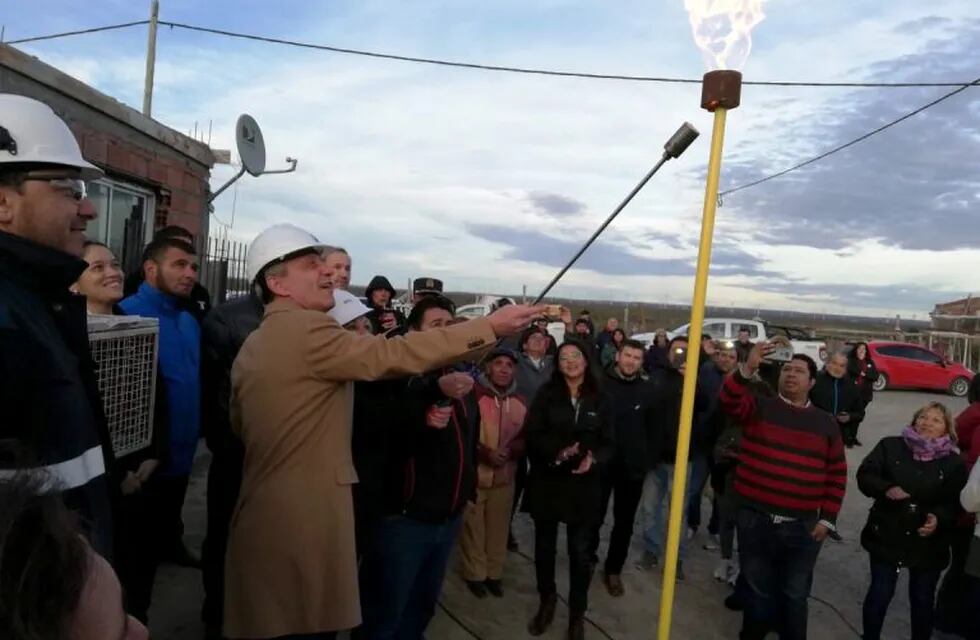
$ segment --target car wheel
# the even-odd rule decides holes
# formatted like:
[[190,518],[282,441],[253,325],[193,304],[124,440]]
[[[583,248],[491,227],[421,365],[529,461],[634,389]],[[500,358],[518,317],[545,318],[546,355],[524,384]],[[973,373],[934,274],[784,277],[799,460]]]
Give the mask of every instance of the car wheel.
[[958,377],[951,382],[949,388],[949,393],[954,396],[959,397],[963,397],[967,395],[969,388],[969,381],[964,377]]
[[873,389],[876,393],[882,391],[886,389],[888,385],[888,380],[887,375],[883,373],[879,373],[878,377],[873,384]]

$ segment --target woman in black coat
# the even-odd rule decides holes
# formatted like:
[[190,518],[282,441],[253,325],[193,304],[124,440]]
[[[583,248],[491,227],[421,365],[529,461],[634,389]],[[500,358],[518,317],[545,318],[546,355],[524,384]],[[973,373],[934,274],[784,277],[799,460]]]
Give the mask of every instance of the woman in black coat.
[[656,371],[669,369],[669,363],[668,350],[669,340],[665,329],[657,329],[653,342],[646,352],[644,360],[644,370],[651,375]]
[[879,376],[878,371],[865,342],[858,342],[848,355],[848,373],[858,387],[859,394],[865,407],[873,401],[873,386]]
[[599,378],[589,360],[589,349],[576,340],[568,340],[558,349],[558,366],[550,381],[541,387],[530,409],[526,423],[527,451],[531,466],[524,506],[535,521],[535,561],[538,591],[541,599],[539,610],[529,625],[531,636],[543,635],[553,620],[556,603],[555,564],[558,524],[566,523],[570,578],[568,639],[574,640],[584,638],[584,619],[592,570],[590,549],[593,526],[600,516],[601,486],[598,466],[609,461],[613,455],[613,429],[611,403],[601,391]]
[[949,533],[953,528],[959,509],[959,494],[967,479],[966,466],[956,450],[952,415],[944,405],[935,401],[919,409],[901,436],[883,438],[862,463],[857,472],[857,481],[861,492],[875,500],[861,536],[862,546],[870,553],[871,583],[863,605],[864,640],[876,640],[880,637],[884,619],[895,590],[899,572],[904,567],[909,569],[909,594],[913,640],[928,640],[932,635],[935,594],[940,575],[949,563],[950,547]]

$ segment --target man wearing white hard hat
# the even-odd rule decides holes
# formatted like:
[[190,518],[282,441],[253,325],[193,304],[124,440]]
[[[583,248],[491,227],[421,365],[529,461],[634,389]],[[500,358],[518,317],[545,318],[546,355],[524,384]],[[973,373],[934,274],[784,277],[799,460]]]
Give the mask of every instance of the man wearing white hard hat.
[[351,485],[358,481],[351,457],[351,381],[417,374],[457,361],[469,359],[492,346],[498,337],[516,334],[544,311],[544,307],[510,306],[490,316],[452,327],[389,339],[382,336],[358,336],[344,329],[326,312],[335,306],[330,270],[321,253],[324,245],[308,232],[283,223],[263,231],[251,244],[247,260],[248,276],[261,291],[266,306],[263,322],[247,339],[234,364],[232,374],[232,425],[246,446],[243,481],[228,539],[224,634],[227,638],[332,637],[334,632],[359,626],[361,620],[357,574]]
[[101,177],[103,171],[83,159],[78,144],[65,122],[43,103],[20,95],[0,93],[0,376],[1,440],[14,443],[14,447],[0,449],[0,476],[10,475],[12,467],[36,468],[48,478],[48,488],[62,491],[67,505],[78,513],[88,529],[94,549],[111,558],[112,524],[107,474],[113,461],[108,431],[88,344],[85,298],[69,292],[69,288],[89,265],[81,259],[87,224],[96,218],[93,204],[87,200],[84,181]]

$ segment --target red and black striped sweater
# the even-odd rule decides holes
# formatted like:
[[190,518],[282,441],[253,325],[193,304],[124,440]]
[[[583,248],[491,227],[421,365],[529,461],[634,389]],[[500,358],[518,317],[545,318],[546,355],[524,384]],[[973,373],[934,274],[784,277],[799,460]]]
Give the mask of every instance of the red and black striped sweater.
[[847,478],[847,466],[839,427],[829,414],[811,405],[804,407],[795,406],[778,397],[761,397],[752,393],[740,371],[736,371],[725,380],[720,393],[720,406],[742,426],[742,436],[734,487],[742,504],[773,515],[795,518],[809,518],[815,516],[835,524],[845,493]]

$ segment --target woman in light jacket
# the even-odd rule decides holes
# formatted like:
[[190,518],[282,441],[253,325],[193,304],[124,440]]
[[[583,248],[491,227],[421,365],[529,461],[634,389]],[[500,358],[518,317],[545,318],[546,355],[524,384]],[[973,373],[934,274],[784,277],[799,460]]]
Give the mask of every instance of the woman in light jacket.
[[909,569],[909,595],[913,640],[929,640],[933,631],[935,595],[940,576],[950,561],[950,534],[958,516],[960,492],[966,480],[966,468],[955,447],[955,434],[951,413],[942,403],[932,402],[919,409],[901,435],[883,438],[862,463],[856,473],[860,491],[875,500],[861,536],[862,546],[870,553],[871,583],[863,605],[864,640],[876,640],[881,637],[882,626],[902,568]]
[[460,545],[464,578],[471,593],[478,598],[484,598],[488,592],[496,597],[503,597],[501,578],[507,551],[508,533],[515,486],[517,462],[524,454],[524,423],[527,411],[527,404],[516,392],[515,370],[518,356],[510,350],[499,348],[491,353],[486,365],[486,372],[479,375],[476,393],[480,414],[480,437],[478,449],[477,494],[475,501],[467,505]]

